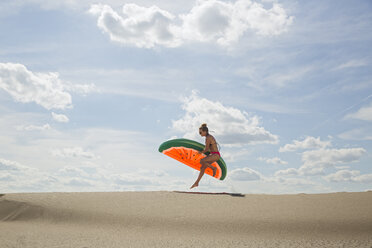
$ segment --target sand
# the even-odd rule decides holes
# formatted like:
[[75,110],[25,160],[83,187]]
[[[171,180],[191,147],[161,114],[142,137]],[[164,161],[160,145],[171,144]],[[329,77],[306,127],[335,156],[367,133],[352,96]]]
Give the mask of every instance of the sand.
[[49,247],[97,248],[108,247],[348,247],[372,248],[372,192],[316,194],[278,195],[240,195],[234,196],[227,194],[194,194],[164,191],[159,192],[120,192],[88,193],[36,193],[6,194],[0,196],[0,248],[21,247]]

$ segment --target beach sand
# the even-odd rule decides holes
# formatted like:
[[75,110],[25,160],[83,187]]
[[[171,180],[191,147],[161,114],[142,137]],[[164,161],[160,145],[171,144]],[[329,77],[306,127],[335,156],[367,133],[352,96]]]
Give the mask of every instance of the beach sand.
[[21,247],[49,247],[97,248],[110,247],[315,247],[359,247],[372,248],[372,192],[315,194],[279,195],[240,195],[234,196],[227,194],[197,194],[174,192],[159,191],[155,192],[114,192],[92,193],[30,193],[8,194],[0,196],[0,248]]

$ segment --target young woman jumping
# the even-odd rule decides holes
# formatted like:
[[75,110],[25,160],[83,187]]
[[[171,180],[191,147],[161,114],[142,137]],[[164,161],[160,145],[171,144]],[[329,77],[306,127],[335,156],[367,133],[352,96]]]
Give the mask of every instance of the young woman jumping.
[[190,189],[197,187],[199,182],[203,176],[207,167],[211,168],[213,171],[213,176],[215,176],[217,169],[217,168],[211,165],[213,163],[219,160],[220,156],[218,149],[216,140],[213,136],[209,134],[207,124],[202,124],[200,128],[199,129],[199,133],[202,137],[206,137],[205,143],[205,147],[203,151],[199,151],[198,153],[206,153],[208,150],[210,153],[207,157],[203,158],[200,162],[201,166],[199,175],[197,179]]

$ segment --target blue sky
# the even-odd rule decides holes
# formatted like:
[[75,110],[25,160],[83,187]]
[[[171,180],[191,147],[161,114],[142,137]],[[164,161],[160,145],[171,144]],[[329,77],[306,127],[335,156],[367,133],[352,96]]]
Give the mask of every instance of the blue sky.
[[372,27],[372,5],[370,1],[335,1],[251,1],[247,0],[225,1],[220,0],[188,1],[119,1],[115,0],[91,1],[4,0],[0,5],[0,192],[158,190],[187,190],[197,177],[197,172],[159,153],[157,149],[162,142],[173,137],[184,137],[203,142],[197,131],[200,124],[206,122],[221,146],[221,152],[228,166],[228,177],[222,182],[206,176],[201,180],[199,191],[234,191],[244,193],[319,193],[341,191],[363,191],[372,189],[372,76]]

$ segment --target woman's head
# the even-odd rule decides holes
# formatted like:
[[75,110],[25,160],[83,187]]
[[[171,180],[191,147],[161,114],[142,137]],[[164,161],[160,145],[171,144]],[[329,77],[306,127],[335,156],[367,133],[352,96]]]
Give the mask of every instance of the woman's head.
[[208,131],[207,123],[206,125],[205,123],[201,125],[199,129],[199,133],[201,136],[205,136],[209,134]]

